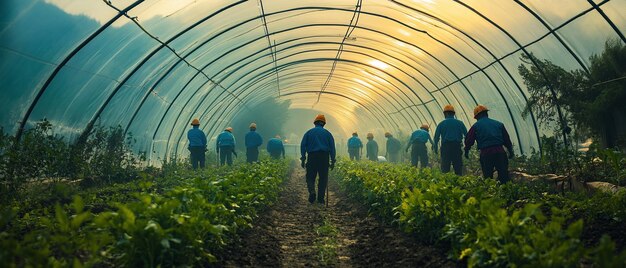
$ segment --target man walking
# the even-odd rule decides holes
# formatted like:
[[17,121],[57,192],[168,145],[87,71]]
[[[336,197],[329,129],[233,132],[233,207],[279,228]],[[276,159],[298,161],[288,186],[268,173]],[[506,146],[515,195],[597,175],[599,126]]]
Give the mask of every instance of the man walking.
[[[309,202],[314,203],[317,199],[317,202],[323,204],[327,185],[329,168],[333,170],[336,160],[336,155],[334,138],[330,132],[324,128],[326,120],[324,115],[320,114],[314,119],[315,127],[307,131],[304,135],[301,142],[301,166],[306,169],[306,179],[309,196]],[[319,175],[319,181],[318,183],[317,196],[315,190],[315,180],[318,173]]]
[[191,156],[190,156],[193,169],[197,169],[199,164],[200,168],[205,168],[205,152],[207,147],[207,143],[206,136],[203,131],[199,129],[200,124],[199,119],[196,118],[191,121],[192,128],[188,132],[188,138],[189,142],[188,149],[190,152]]
[[245,135],[246,157],[246,161],[249,163],[258,162],[259,150],[258,148],[262,145],[263,141],[262,136],[255,131],[257,127],[255,123],[251,123],[249,127],[249,132]]
[[[496,120],[488,118],[488,109],[482,105],[478,105],[474,110],[474,117],[477,121],[470,129],[465,140],[465,157],[469,159],[469,151],[475,142],[477,142],[477,146],[480,151],[480,162],[483,175],[484,178],[493,178],[494,167],[498,174],[498,182],[505,183],[509,181],[508,164],[508,160],[514,157],[513,146],[508,133],[502,123]],[[507,154],[504,150],[503,146],[507,147],[508,156],[507,160]]]
[[445,118],[443,121],[438,124],[435,132],[433,150],[437,153],[440,138],[441,140],[441,145],[440,149],[441,157],[441,171],[445,173],[449,172],[451,164],[454,168],[455,174],[461,176],[463,168],[462,163],[462,150],[461,150],[463,138],[467,135],[467,130],[463,122],[455,118],[455,111],[453,105],[446,105],[443,110]]
[[275,138],[270,139],[267,144],[266,148],[268,152],[273,159],[278,159],[282,156],[283,160],[285,157],[285,151],[283,143],[280,136],[276,134]]
[[366,144],[366,158],[372,161],[378,161],[378,147],[377,143],[374,139],[373,133],[367,133],[367,138],[368,142]]
[[348,144],[347,142],[349,157],[350,155],[350,160],[360,160],[363,146],[362,142],[359,137],[358,139],[358,134],[356,131],[352,133],[352,137],[348,139]]
[[428,154],[427,153],[426,142],[433,144],[433,142],[428,132],[430,126],[423,124],[420,128],[412,133],[405,151],[408,151],[411,147],[411,162],[413,166],[417,167],[419,161],[422,169],[429,166]]
[[399,140],[393,137],[391,133],[386,131],[385,136],[387,138],[386,147],[386,156],[388,161],[392,163],[398,163],[400,158],[401,144]]
[[220,159],[220,165],[224,165],[226,162],[229,166],[233,164],[232,163],[232,155],[237,156],[235,149],[235,139],[232,133],[233,130],[232,127],[228,127],[220,134],[219,134],[216,140],[216,150],[219,155]]

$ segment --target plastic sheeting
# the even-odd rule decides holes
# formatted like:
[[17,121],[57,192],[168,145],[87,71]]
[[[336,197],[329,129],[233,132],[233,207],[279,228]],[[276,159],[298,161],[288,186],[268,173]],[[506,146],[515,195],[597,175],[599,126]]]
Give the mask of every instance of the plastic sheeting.
[[443,118],[441,107],[452,103],[457,109],[457,117],[468,125],[473,124],[472,109],[477,104],[488,105],[491,116],[505,123],[519,154],[538,147],[538,138],[543,132],[532,115],[523,119],[521,115],[528,93],[517,71],[522,54],[530,53],[570,68],[587,69],[589,56],[600,52],[607,37],[624,40],[626,0],[597,1],[569,0],[495,1],[451,1],[417,0],[410,1],[276,0],[271,1],[161,0],[134,1],[8,0],[1,3],[0,46],[1,109],[0,124],[5,131],[17,134],[43,118],[50,120],[62,136],[75,137],[94,124],[109,126],[121,125],[137,139],[137,150],[151,152],[150,157],[182,153],[186,141],[183,137],[190,119],[199,117],[208,136],[215,136],[241,109],[250,109],[267,98],[290,100],[292,109],[311,109],[334,115],[341,136],[359,128],[409,132],[424,123],[434,126]]

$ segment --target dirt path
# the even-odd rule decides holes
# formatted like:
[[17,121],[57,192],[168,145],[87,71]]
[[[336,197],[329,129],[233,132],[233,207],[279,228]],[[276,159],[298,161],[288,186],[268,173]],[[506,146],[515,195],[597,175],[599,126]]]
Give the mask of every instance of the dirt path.
[[[339,189],[332,179],[329,188],[329,207],[308,204],[304,170],[297,168],[283,186],[277,203],[261,216],[253,229],[243,234],[237,246],[228,249],[219,265],[229,267],[318,267],[323,266],[346,267],[370,267],[374,266],[391,267],[454,267],[455,263],[449,261],[440,249],[423,245],[394,228],[386,226],[367,214],[367,208],[348,199]],[[323,250],[328,249],[332,254]]]

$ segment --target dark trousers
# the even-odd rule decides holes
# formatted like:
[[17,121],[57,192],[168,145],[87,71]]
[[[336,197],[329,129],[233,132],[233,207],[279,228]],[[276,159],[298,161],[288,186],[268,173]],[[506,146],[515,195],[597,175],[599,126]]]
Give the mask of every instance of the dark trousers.
[[225,163],[225,161],[228,165],[232,165],[232,160],[233,148],[229,146],[223,146],[225,147],[220,147],[220,165],[224,165]]
[[348,150],[350,158],[350,160],[360,160],[360,152],[359,154],[360,148],[349,148]]
[[191,154],[191,162],[193,169],[197,169],[199,164],[200,168],[205,168],[205,148],[203,147],[190,147],[188,148]]
[[455,174],[461,176],[463,168],[462,160],[462,156],[461,143],[459,142],[446,142],[442,144],[440,149],[441,155],[441,171],[444,173],[450,172],[450,166],[453,165]]
[[398,152],[392,152],[394,153],[389,152],[388,155],[389,159],[387,159],[389,162],[394,163],[398,163],[400,160],[400,153]]
[[480,163],[484,178],[493,178],[494,168],[498,173],[498,180],[503,184],[509,181],[508,165],[508,161],[507,154],[503,152],[499,153],[484,155],[480,155]]
[[269,153],[271,157],[271,158],[276,159],[280,159],[280,158],[282,154],[282,152],[269,152]]
[[310,196],[315,195],[315,184],[316,176],[319,174],[318,188],[317,193],[317,201],[323,204],[328,180],[329,168],[329,152],[314,152],[312,153],[308,153],[308,157],[306,165],[306,179],[308,191]]
[[428,167],[429,163],[428,157],[427,150],[425,143],[415,143],[412,145],[411,156],[411,162],[413,166],[417,167],[418,163],[419,160],[422,169],[423,168]]
[[254,162],[258,162],[258,160],[259,152],[258,147],[248,147],[246,153],[247,162],[250,163]]

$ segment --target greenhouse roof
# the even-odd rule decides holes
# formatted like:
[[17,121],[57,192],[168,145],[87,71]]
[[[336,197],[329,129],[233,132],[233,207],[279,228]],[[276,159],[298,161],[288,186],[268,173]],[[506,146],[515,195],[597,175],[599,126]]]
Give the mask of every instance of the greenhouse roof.
[[138,150],[149,150],[159,155],[181,153],[185,147],[184,135],[192,118],[201,118],[203,130],[211,137],[223,129],[238,112],[252,108],[267,99],[291,100],[290,109],[309,109],[332,115],[337,135],[347,136],[355,128],[410,131],[425,123],[434,126],[443,119],[442,107],[449,103],[456,107],[458,118],[468,125],[473,123],[473,107],[482,103],[492,111],[491,116],[505,123],[519,154],[538,147],[539,136],[548,131],[539,127],[535,115],[521,116],[529,95],[518,70],[522,55],[532,54],[566,68],[588,70],[590,55],[600,53],[608,37],[626,41],[626,0],[601,1],[597,0],[449,1],[423,0],[401,1],[285,0],[261,1],[185,0],[108,1],[86,0],[7,0],[1,4],[0,44],[2,89],[0,123],[5,131],[19,136],[22,131],[43,118],[50,120],[62,136],[78,136],[95,124],[110,126],[120,125],[137,139]]

